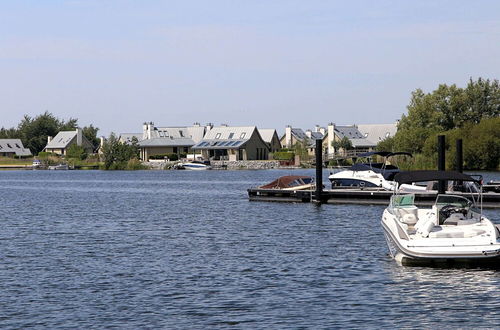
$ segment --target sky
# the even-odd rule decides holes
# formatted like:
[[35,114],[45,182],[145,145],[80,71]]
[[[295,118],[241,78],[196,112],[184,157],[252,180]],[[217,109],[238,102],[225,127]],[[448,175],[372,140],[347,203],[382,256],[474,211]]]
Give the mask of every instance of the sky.
[[52,1],[36,0],[0,1],[0,127],[16,127],[24,115],[35,116],[47,111],[62,119],[77,118],[80,126],[92,124],[100,129],[99,134],[142,132],[142,122],[151,121],[158,126],[187,126],[196,122],[277,129],[282,133],[286,124],[306,129],[332,122],[339,125],[350,124],[393,123],[405,113],[413,90],[420,88],[429,93],[443,83],[465,86],[470,78],[498,79],[500,75],[500,0],[413,1],[241,0],[180,1],[84,0]]

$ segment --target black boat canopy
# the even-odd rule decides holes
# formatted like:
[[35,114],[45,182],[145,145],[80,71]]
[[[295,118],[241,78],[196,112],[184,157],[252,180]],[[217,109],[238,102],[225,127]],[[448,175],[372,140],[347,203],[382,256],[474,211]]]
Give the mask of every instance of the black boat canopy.
[[459,172],[453,171],[447,171],[425,170],[419,170],[417,171],[409,171],[401,172],[395,175],[394,180],[400,184],[417,182],[432,181],[469,181],[480,182],[480,180],[474,178],[468,175]]
[[379,151],[374,151],[370,152],[367,152],[359,154],[358,157],[370,157],[374,155],[378,155],[384,157],[390,157],[398,155],[406,155],[412,157],[412,154],[407,152],[397,152]]

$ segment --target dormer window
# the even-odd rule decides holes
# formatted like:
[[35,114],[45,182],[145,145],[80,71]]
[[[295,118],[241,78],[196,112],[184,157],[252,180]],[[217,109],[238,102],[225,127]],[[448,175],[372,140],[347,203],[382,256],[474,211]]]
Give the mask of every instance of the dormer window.
[[246,132],[243,132],[242,134],[241,132],[240,139],[244,139],[246,135]]
[[180,137],[184,137],[183,131],[181,130],[179,130],[179,133]]
[[234,135],[234,134],[235,133],[231,132],[228,137],[228,139],[232,139]]
[[217,133],[215,137],[215,139],[220,139],[221,135],[221,133]]

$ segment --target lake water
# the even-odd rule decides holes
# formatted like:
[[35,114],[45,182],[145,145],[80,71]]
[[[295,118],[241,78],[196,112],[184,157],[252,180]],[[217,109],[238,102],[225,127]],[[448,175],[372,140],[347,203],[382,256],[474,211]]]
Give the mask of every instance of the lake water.
[[[442,269],[402,267],[390,259],[379,222],[384,206],[325,205],[248,202],[246,188],[265,183],[285,174],[313,174],[314,170],[269,170],[265,171],[142,171],[132,172],[78,171],[0,171],[0,328],[7,328],[92,328],[240,328],[338,328],[424,327],[494,328],[500,325],[500,271],[479,269]],[[485,210],[489,218],[500,224],[500,210]],[[498,174],[485,173],[486,179],[500,178]]]

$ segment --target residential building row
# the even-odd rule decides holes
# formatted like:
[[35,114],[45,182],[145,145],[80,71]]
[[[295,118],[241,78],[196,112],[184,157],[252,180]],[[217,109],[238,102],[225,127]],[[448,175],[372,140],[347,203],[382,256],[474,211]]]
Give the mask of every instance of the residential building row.
[[[159,155],[176,154],[190,159],[221,160],[235,161],[242,160],[266,160],[272,158],[272,154],[284,148],[292,148],[299,143],[312,156],[315,152],[315,140],[322,139],[322,153],[328,156],[332,156],[339,151],[334,148],[334,141],[339,141],[346,137],[351,143],[353,149],[359,152],[373,150],[378,142],[395,135],[398,123],[386,124],[356,125],[338,125],[330,123],[324,127],[317,125],[312,129],[295,128],[289,125],[285,126],[285,133],[280,137],[275,129],[262,129],[255,126],[231,126],[224,124],[216,126],[210,123],[203,125],[196,123],[190,126],[155,126],[153,122],[143,123],[142,133],[123,133],[119,135],[119,141],[123,143],[131,143],[135,138],[138,143],[141,160],[146,161],[155,156]],[[49,137],[44,151],[65,155],[69,147],[74,144],[81,146],[90,154],[95,151],[93,145],[82,133],[81,128],[71,131],[61,131],[54,137]],[[0,156],[28,156],[32,153],[23,147],[20,139],[0,139]],[[101,144],[105,140],[101,137]]]

